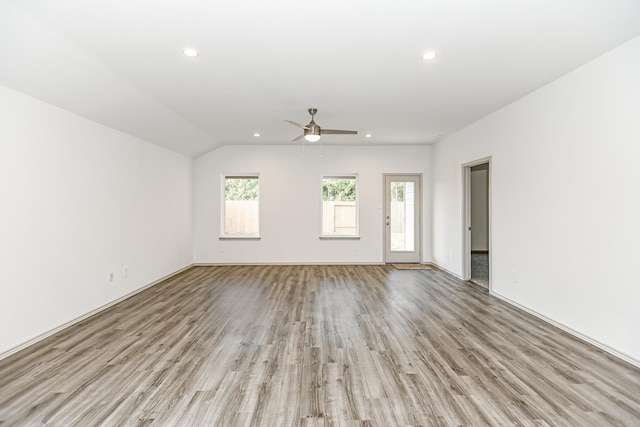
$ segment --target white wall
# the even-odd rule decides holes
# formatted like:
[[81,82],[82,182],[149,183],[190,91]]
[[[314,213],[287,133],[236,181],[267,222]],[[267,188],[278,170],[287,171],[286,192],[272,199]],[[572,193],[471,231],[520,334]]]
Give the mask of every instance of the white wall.
[[[318,145],[307,145],[304,159],[301,144],[286,146],[225,146],[198,158],[195,165],[195,252],[194,259],[196,263],[379,263],[383,261],[383,173],[423,173],[423,217],[424,261],[431,261],[430,214],[430,146],[369,147],[341,146],[324,146],[322,159]],[[220,241],[220,176],[226,173],[260,173],[261,241]],[[344,174],[359,173],[360,229],[361,240],[320,240],[321,220],[321,176],[326,175]]]
[[[100,125],[4,87],[0,86],[0,307],[0,354],[111,302],[191,263],[192,251],[192,189],[193,161],[187,158]],[[124,266],[129,267],[129,278],[122,277]],[[115,273],[114,283],[108,281],[110,271]]]
[[640,285],[636,268],[639,258],[640,180],[637,169],[640,152],[640,39],[637,38],[440,142],[433,149],[433,255],[436,263],[457,274],[461,274],[461,164],[491,155],[492,288],[494,292],[640,362]]

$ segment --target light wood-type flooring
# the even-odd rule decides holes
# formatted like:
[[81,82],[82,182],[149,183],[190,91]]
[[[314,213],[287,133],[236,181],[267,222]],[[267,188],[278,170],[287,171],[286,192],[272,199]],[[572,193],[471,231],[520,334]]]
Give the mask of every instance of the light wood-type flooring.
[[607,354],[495,298],[477,286],[457,280],[438,270],[397,270],[390,266],[230,266],[194,267],[0,362],[0,426],[144,426],[486,426],[640,426],[640,370]]

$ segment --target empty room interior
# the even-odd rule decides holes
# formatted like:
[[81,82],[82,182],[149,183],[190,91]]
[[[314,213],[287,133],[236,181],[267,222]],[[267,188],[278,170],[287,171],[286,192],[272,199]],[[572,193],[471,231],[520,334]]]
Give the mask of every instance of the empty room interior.
[[636,268],[640,255],[640,182],[636,162],[640,161],[640,2],[630,0],[450,1],[301,1],[173,2],[0,0],[0,426],[158,425],[163,426],[534,426],[640,426],[640,284]]

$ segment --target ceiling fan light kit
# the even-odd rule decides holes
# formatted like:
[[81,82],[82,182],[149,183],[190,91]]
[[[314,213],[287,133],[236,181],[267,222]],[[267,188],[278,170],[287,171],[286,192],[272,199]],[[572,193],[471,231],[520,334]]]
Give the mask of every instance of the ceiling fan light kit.
[[308,111],[311,116],[311,120],[309,124],[305,125],[300,124],[289,120],[284,120],[287,122],[302,129],[303,129],[303,134],[293,139],[292,142],[295,142],[301,139],[303,139],[308,142],[316,142],[320,140],[322,134],[357,134],[357,131],[345,130],[327,129],[323,129],[318,125],[314,122],[314,117],[317,112],[317,108],[309,108]]
[[308,142],[316,142],[320,140],[320,136],[319,134],[307,133],[308,134],[304,135],[304,139]]

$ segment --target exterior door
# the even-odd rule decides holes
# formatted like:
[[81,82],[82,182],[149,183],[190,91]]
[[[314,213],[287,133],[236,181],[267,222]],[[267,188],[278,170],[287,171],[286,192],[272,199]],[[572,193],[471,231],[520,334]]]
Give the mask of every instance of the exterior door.
[[385,263],[420,263],[421,257],[421,175],[384,175],[385,187],[385,210],[384,214],[385,234]]

